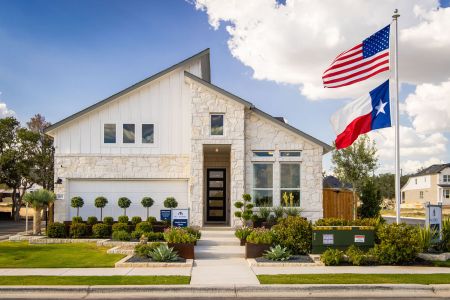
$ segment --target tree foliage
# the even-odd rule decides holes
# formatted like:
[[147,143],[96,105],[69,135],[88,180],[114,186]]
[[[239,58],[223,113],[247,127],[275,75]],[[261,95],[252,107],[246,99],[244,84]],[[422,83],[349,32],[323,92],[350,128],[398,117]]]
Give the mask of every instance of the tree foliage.
[[33,234],[41,234],[41,215],[42,209],[55,201],[56,197],[54,193],[45,189],[41,189],[33,192],[27,193],[24,195],[23,200],[28,203],[33,207],[35,211],[33,221]]
[[360,197],[362,204],[360,210],[360,218],[375,218],[379,216],[381,208],[381,204],[382,200],[380,188],[377,185],[373,178],[369,178],[364,184],[361,189]]

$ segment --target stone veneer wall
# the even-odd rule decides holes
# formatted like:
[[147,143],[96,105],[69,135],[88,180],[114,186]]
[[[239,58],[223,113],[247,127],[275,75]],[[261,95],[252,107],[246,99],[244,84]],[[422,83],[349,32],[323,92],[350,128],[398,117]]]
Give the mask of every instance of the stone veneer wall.
[[67,220],[70,201],[68,193],[68,185],[71,178],[82,179],[118,179],[122,178],[131,179],[184,179],[189,178],[190,166],[190,155],[135,155],[116,154],[112,155],[55,155],[55,178],[62,178],[64,183],[55,185],[55,193],[64,195],[64,201],[57,200],[55,203],[55,220],[62,221]]
[[[322,154],[323,150],[321,146],[316,145],[269,120],[260,116],[254,112],[250,111],[246,114],[245,122],[246,136],[246,192],[252,195],[252,186],[253,178],[252,161],[269,161],[274,163],[274,175],[273,173],[274,189],[273,202],[275,206],[279,204],[280,198],[279,192],[280,182],[280,170],[279,165],[280,161],[286,162],[293,161],[300,161],[301,165],[300,169],[301,207],[303,209],[302,216],[315,220],[323,217],[322,196]],[[279,150],[303,150],[300,158],[289,157],[281,159],[279,156]],[[254,158],[252,155],[252,150],[275,150],[273,158]]]
[[[205,205],[203,180],[204,176],[203,165],[203,145],[210,144],[224,144],[231,145],[230,158],[230,195],[228,196],[230,200],[230,216],[234,216],[234,209],[233,202],[239,199],[244,192],[244,157],[245,149],[244,136],[245,124],[244,120],[245,114],[245,106],[222,95],[188,78],[186,78],[186,82],[190,85],[192,96],[191,94],[192,128],[192,139],[191,144],[192,150],[190,192],[191,212],[191,224],[200,226],[204,224],[203,215],[203,209]],[[224,113],[224,136],[210,136],[210,113]],[[235,225],[235,220],[231,217],[231,225]]]

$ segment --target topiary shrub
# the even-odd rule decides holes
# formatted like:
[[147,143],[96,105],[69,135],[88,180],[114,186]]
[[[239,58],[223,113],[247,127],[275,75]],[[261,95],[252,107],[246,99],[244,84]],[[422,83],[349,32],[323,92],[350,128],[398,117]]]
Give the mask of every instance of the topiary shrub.
[[118,230],[120,231],[113,231],[112,235],[112,239],[114,240],[121,241],[130,241],[131,237],[129,233],[128,232],[123,230]]
[[106,205],[108,202],[107,198],[103,197],[104,196],[100,196],[95,199],[94,204],[96,208],[100,208],[100,219],[102,219],[102,210]]
[[103,223],[111,226],[111,224],[112,226],[114,221],[113,217],[108,216],[103,218]]
[[119,223],[123,223],[128,224],[129,220],[128,216],[124,215],[118,217],[118,221]]
[[82,223],[73,223],[70,227],[70,237],[75,238],[79,238],[87,236],[88,232],[88,228],[86,224]]
[[147,240],[149,241],[164,241],[164,234],[161,232],[147,232],[142,234],[149,239]]
[[107,224],[103,224],[99,223],[92,226],[92,233],[94,238],[107,238],[111,236],[110,228]]
[[335,249],[329,248],[321,255],[320,260],[327,266],[335,266],[341,264],[344,260],[344,252],[338,249]]
[[164,207],[167,208],[176,208],[178,205],[178,203],[174,197],[167,197],[164,202]]
[[134,252],[136,256],[144,258],[149,258],[150,256],[150,252],[157,248],[162,244],[158,242],[152,242],[154,243],[140,244],[136,245],[134,249]]
[[415,261],[418,253],[421,251],[421,247],[417,228],[403,223],[399,224],[393,224],[380,226],[377,233],[380,243],[375,245],[375,249],[374,250],[378,260],[382,264],[403,264],[410,263]]
[[147,222],[151,223],[149,224],[154,224],[156,221],[157,223],[157,221],[156,217],[151,216],[147,218]]
[[81,216],[76,216],[72,217],[72,223],[82,223],[83,221]]
[[142,234],[142,232],[138,231],[132,231],[131,234],[131,239],[139,240],[141,238]]
[[251,201],[251,195],[249,194],[243,194],[242,197],[242,201],[238,201],[234,203],[234,206],[239,210],[234,213],[236,218],[240,218],[243,226],[246,226],[248,221],[253,219],[253,209],[254,205]]
[[124,215],[126,215],[126,210],[131,204],[131,200],[129,198],[125,197],[120,197],[118,200],[118,206],[123,209],[124,209]]
[[116,223],[112,225],[112,230],[113,232],[120,231],[127,231],[128,233],[129,228],[127,224],[125,223]]
[[146,222],[141,222],[137,224],[135,229],[136,231],[140,231],[141,233],[145,233],[152,232],[152,225],[150,223]]
[[87,222],[85,222],[89,225],[96,225],[94,224],[98,223],[98,219],[94,216],[91,216],[87,218]]
[[147,212],[147,220],[149,217],[149,208],[154,205],[154,200],[150,197],[144,197],[141,201],[142,206],[145,208],[146,208]]
[[312,227],[310,222],[299,216],[289,216],[283,219],[279,219],[279,223],[271,228],[274,234],[275,243],[287,248],[291,251],[292,254],[297,255],[305,254],[309,253],[311,249],[312,233]]
[[78,197],[73,197],[71,200],[71,207],[72,207],[77,209],[77,216],[79,216],[79,208],[83,207],[84,203],[84,200],[80,197],[76,196]]
[[61,223],[57,222],[55,222],[53,223],[48,225],[47,232],[47,236],[50,238],[65,238],[66,236],[65,225]]
[[133,225],[137,225],[137,224],[142,222],[142,218],[138,216],[135,216],[131,218],[131,222]]

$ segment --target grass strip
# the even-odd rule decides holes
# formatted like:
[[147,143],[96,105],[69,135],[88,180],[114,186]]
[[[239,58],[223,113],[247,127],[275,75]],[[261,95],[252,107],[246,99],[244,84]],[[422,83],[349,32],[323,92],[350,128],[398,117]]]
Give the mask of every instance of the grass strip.
[[268,275],[259,275],[257,276],[261,284],[427,284],[450,284],[450,274],[357,274],[350,273],[346,274],[290,274]]
[[190,276],[0,276],[0,285],[169,285],[190,284]]

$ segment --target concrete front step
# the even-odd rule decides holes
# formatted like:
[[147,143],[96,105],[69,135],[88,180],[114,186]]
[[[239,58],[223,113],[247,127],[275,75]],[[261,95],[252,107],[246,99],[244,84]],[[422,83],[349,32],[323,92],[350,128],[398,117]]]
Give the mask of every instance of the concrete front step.
[[202,235],[202,239],[212,239],[229,238],[234,237],[234,231],[201,231]]
[[208,259],[231,258],[244,258],[244,248],[239,246],[222,246],[224,245],[217,246],[206,246],[198,245],[195,249],[195,253],[196,259]]
[[227,226],[216,226],[212,225],[210,226],[205,226],[200,228],[201,231],[233,231],[235,230],[231,227]]
[[226,246],[238,246],[240,245],[240,241],[237,238],[233,237],[230,238],[228,237],[224,238],[216,238],[202,239],[198,241],[197,242],[197,246],[221,246],[219,245]]

